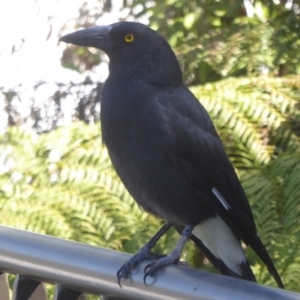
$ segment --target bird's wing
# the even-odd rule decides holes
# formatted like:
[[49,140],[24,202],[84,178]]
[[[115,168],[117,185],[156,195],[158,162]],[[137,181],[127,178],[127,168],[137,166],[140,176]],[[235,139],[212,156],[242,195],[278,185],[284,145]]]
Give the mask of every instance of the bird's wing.
[[[256,229],[251,210],[247,199],[236,173],[225,152],[223,146],[207,113],[201,105],[195,105],[191,106],[190,116],[188,110],[181,107],[176,107],[166,110],[168,114],[168,124],[171,124],[169,129],[172,136],[172,144],[169,152],[176,166],[181,169],[191,180],[199,191],[203,191],[211,196],[207,200],[207,204],[219,215],[238,237],[247,243],[247,236],[256,235]],[[197,118],[193,117],[197,114]]]
[[168,132],[172,137],[172,141],[169,153],[176,167],[181,169],[192,182],[199,191],[199,195],[203,194],[209,195],[208,199],[204,199],[204,205],[209,205],[214,212],[223,220],[232,231],[238,239],[242,240],[256,252],[266,265],[280,287],[283,287],[282,282],[272,261],[266,249],[257,234],[255,224],[249,203],[239,180],[233,167],[226,154],[221,141],[215,129],[207,112],[194,96],[187,89],[177,93],[163,102],[162,107],[162,112],[165,116],[168,124]]

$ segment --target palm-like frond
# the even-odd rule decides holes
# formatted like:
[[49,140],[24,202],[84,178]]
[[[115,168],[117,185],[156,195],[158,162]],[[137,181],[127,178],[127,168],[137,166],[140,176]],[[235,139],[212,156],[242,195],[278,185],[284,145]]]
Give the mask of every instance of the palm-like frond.
[[297,134],[299,134],[300,113],[299,106],[299,94],[294,92],[299,91],[300,85],[298,76],[288,78],[240,78],[242,79],[230,78],[226,79],[219,82],[196,87],[192,89],[211,115],[221,136],[228,154],[237,167],[241,168],[268,163],[274,155],[286,150],[293,151],[299,148],[300,142]]

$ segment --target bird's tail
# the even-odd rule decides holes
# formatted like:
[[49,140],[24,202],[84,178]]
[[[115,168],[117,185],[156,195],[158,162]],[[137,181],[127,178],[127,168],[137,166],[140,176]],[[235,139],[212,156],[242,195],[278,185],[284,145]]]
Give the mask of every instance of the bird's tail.
[[283,288],[284,288],[284,285],[279,274],[278,273],[274,265],[272,260],[269,255],[264,245],[257,234],[247,241],[247,242],[260,258],[266,266],[269,272],[277,283],[278,287]]
[[[240,268],[242,271],[242,276],[238,274],[233,271],[221,260],[215,257],[211,252],[196,236],[192,235],[191,239],[200,250],[210,261],[217,270],[223,275],[246,280],[256,282],[256,279],[249,264],[247,260],[240,264]],[[276,282],[279,288],[284,288],[284,285],[279,274],[278,273],[265,247],[262,242],[258,236],[255,236],[248,242],[251,247],[257,254],[266,266],[269,272],[272,276]]]
[[191,235],[191,239],[194,243],[200,250],[203,254],[212,264],[219,272],[223,275],[255,282],[257,282],[255,277],[249,264],[248,261],[245,261],[240,264],[240,268],[242,272],[242,276],[236,273],[232,270],[221,260],[215,257],[209,249],[204,245],[200,239],[198,239],[195,235]]
[[[215,256],[204,244],[198,237],[192,234],[191,239],[204,255],[221,274],[232,277],[246,280],[256,282],[256,279],[248,262],[245,257],[239,265],[239,269],[241,270],[241,274],[238,274],[230,268],[228,266],[225,262]],[[284,288],[283,283],[274,265],[265,247],[259,237],[256,235],[245,241],[256,253],[267,267],[269,272],[273,277],[277,284],[279,288]],[[175,229],[179,232],[183,231],[182,230],[181,226],[174,225]]]

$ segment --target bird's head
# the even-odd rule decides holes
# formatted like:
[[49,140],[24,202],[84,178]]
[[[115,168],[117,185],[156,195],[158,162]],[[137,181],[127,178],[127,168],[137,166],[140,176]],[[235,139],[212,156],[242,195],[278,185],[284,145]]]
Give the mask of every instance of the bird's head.
[[181,71],[177,60],[171,48],[164,38],[155,31],[142,24],[133,22],[120,22],[106,26],[99,26],[81,30],[61,37],[60,41],[81,46],[97,48],[105,52],[110,59],[110,72],[121,73],[126,76],[137,76],[142,77],[147,75],[149,79],[152,77],[161,82],[166,81],[173,82],[177,84],[181,83]]

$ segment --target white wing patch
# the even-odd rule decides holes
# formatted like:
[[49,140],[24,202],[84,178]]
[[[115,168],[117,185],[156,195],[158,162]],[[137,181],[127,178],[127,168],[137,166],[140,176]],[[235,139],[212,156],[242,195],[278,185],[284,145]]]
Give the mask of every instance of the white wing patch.
[[218,199],[227,211],[228,210],[231,208],[227,201],[226,201],[216,188],[214,187],[212,190],[212,191],[214,194]]
[[217,214],[217,217],[209,219],[205,221],[200,224],[196,225],[192,233],[203,242],[203,243],[217,258],[222,260],[225,264],[228,267],[236,273],[242,276],[242,271],[240,267],[241,263],[246,261],[245,255],[240,243],[231,230],[221,218]]

